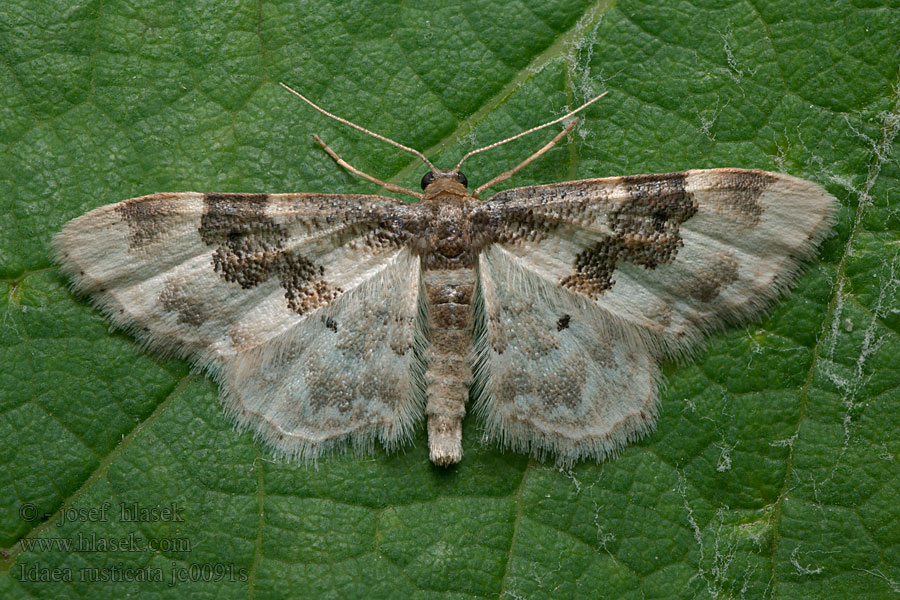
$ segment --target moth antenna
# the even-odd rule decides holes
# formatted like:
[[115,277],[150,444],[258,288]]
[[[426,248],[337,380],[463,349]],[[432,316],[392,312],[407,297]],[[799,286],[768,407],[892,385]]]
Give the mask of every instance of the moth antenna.
[[432,171],[437,171],[436,167],[420,152],[410,147],[406,146],[345,119],[331,113],[320,107],[295,90],[283,83],[279,82],[281,86],[298,97],[321,113],[337,121],[352,127],[375,138],[390,144],[398,148],[415,155],[428,165]]
[[604,92],[599,95],[591,99],[577,108],[558,118],[519,133],[510,137],[472,151],[463,156],[454,169],[458,171],[465,160],[474,155],[497,147],[529,134],[560,122],[572,116],[586,108],[607,94],[609,92]]

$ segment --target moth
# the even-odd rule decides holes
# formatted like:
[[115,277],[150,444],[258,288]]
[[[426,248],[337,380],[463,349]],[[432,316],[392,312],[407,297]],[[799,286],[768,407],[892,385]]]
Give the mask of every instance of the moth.
[[[57,260],[77,291],[87,295],[114,324],[131,332],[149,349],[186,358],[215,377],[227,415],[280,454],[307,462],[339,449],[371,450],[377,438],[389,451],[409,440],[425,414],[430,460],[445,467],[462,459],[462,422],[469,399],[489,441],[566,466],[582,459],[603,460],[654,428],[658,407],[659,361],[687,356],[709,332],[758,317],[792,284],[834,222],[838,202],[818,185],[786,174],[731,168],[600,178],[508,189],[482,201],[479,196],[547,151],[576,125],[570,118],[597,98],[562,117],[467,154],[452,170],[439,170],[419,152],[334,115],[286,87],[322,113],[420,157],[428,166],[421,193],[376,179],[345,162],[315,135],[316,141],[343,167],[392,191],[418,197],[414,203],[379,195],[304,193],[282,194],[158,193],[100,207],[68,223],[51,244]],[[460,166],[468,157],[567,119],[570,125],[529,158],[470,193]]]

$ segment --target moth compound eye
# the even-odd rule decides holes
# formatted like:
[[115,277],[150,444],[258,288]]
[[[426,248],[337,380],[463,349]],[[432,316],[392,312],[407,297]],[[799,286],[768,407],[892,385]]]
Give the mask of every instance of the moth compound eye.
[[434,180],[434,174],[432,171],[428,171],[423,177],[421,181],[421,186],[424,191]]
[[463,185],[465,187],[469,186],[468,185],[467,179],[464,174],[460,172],[456,172],[456,177],[457,181]]

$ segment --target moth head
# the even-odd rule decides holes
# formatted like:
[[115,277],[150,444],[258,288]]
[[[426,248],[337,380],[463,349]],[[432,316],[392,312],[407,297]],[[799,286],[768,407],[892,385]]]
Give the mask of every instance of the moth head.
[[421,186],[423,190],[425,190],[436,181],[440,179],[448,179],[460,183],[465,189],[469,185],[466,176],[461,172],[457,170],[442,171],[434,170],[426,172],[421,181]]
[[426,173],[421,180],[421,185],[424,192],[423,199],[431,199],[447,195],[463,197],[469,196],[467,189],[467,179],[463,173],[456,169],[444,171],[435,169]]

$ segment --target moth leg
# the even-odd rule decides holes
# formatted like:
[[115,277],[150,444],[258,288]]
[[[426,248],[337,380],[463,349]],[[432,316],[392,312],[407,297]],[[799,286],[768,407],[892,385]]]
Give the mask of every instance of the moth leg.
[[352,173],[378,185],[383,187],[389,191],[411,195],[420,199],[424,198],[422,194],[401,186],[382,181],[352,166],[343,159],[322,140],[314,133],[313,137],[332,158],[341,166]]
[[482,191],[488,188],[507,180],[513,175],[547,152],[575,127],[575,126],[580,119],[576,118],[571,121],[567,127],[558,134],[549,142],[537,151],[513,168],[505,172],[500,174],[477,188],[473,195],[477,199]]

